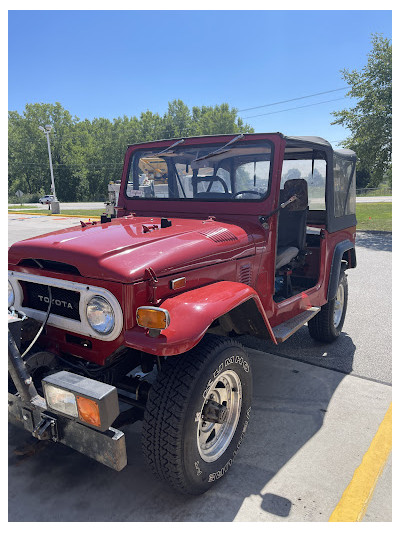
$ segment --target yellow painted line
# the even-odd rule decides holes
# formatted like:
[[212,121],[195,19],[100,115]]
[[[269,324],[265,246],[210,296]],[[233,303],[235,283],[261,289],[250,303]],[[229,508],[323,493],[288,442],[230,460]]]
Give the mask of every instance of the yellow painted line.
[[100,215],[80,215],[58,214],[48,214],[47,212],[41,213],[36,212],[16,211],[9,210],[7,214],[29,215],[46,216],[52,216],[56,217],[59,216],[69,218],[73,217],[82,218],[88,218],[93,219],[97,218],[100,219]]
[[339,502],[333,512],[329,520],[331,522],[360,522],[364,516],[374,491],[378,479],[385,465],[392,448],[392,403],[388,409],[383,420],[378,429],[373,439],[369,448],[363,457],[362,462],[355,471],[352,479],[343,493]]

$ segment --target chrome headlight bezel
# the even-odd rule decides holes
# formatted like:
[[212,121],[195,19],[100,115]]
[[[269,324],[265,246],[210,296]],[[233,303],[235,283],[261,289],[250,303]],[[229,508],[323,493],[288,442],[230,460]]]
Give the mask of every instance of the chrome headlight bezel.
[[14,289],[12,285],[8,279],[8,308],[9,308],[14,305],[15,299],[15,294]]
[[[95,295],[87,302],[86,309],[86,317],[89,325],[97,334],[102,335],[109,335],[114,329],[116,320],[114,310],[112,304],[104,297],[100,295]],[[103,322],[95,321],[93,316],[91,317],[92,313],[103,313],[105,318]],[[93,309],[96,305],[97,309]]]

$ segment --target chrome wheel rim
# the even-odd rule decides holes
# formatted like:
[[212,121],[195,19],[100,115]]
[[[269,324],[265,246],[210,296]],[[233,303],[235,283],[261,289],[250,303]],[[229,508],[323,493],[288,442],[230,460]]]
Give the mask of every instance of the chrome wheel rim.
[[[201,410],[197,415],[198,422],[197,429],[197,442],[198,450],[202,459],[207,462],[212,462],[218,459],[226,450],[231,442],[236,430],[240,417],[242,402],[242,386],[239,376],[233,370],[226,370],[219,375],[213,382],[209,388]],[[204,420],[203,415],[205,406],[211,399],[226,408],[226,416],[223,423],[212,422]]]
[[342,317],[344,304],[344,288],[342,284],[339,284],[339,285],[336,296],[334,305],[333,322],[334,327],[337,328],[339,325]]

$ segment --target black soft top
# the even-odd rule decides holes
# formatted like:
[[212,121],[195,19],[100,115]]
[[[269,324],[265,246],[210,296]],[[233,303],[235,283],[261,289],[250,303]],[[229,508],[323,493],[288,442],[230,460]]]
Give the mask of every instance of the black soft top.
[[311,147],[319,146],[330,149],[336,154],[347,159],[356,159],[356,155],[355,152],[349,149],[334,149],[330,143],[325,139],[320,137],[314,136],[289,136],[281,135],[287,141],[289,145],[293,143],[297,145],[301,144],[305,146],[309,145]]

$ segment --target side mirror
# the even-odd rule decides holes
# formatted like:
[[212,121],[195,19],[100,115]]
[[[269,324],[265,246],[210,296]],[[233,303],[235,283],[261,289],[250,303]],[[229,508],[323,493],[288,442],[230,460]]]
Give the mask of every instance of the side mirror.
[[292,179],[285,182],[284,188],[281,192],[281,207],[285,208],[289,211],[298,211],[305,210],[308,205],[308,188],[306,180],[302,179]]

